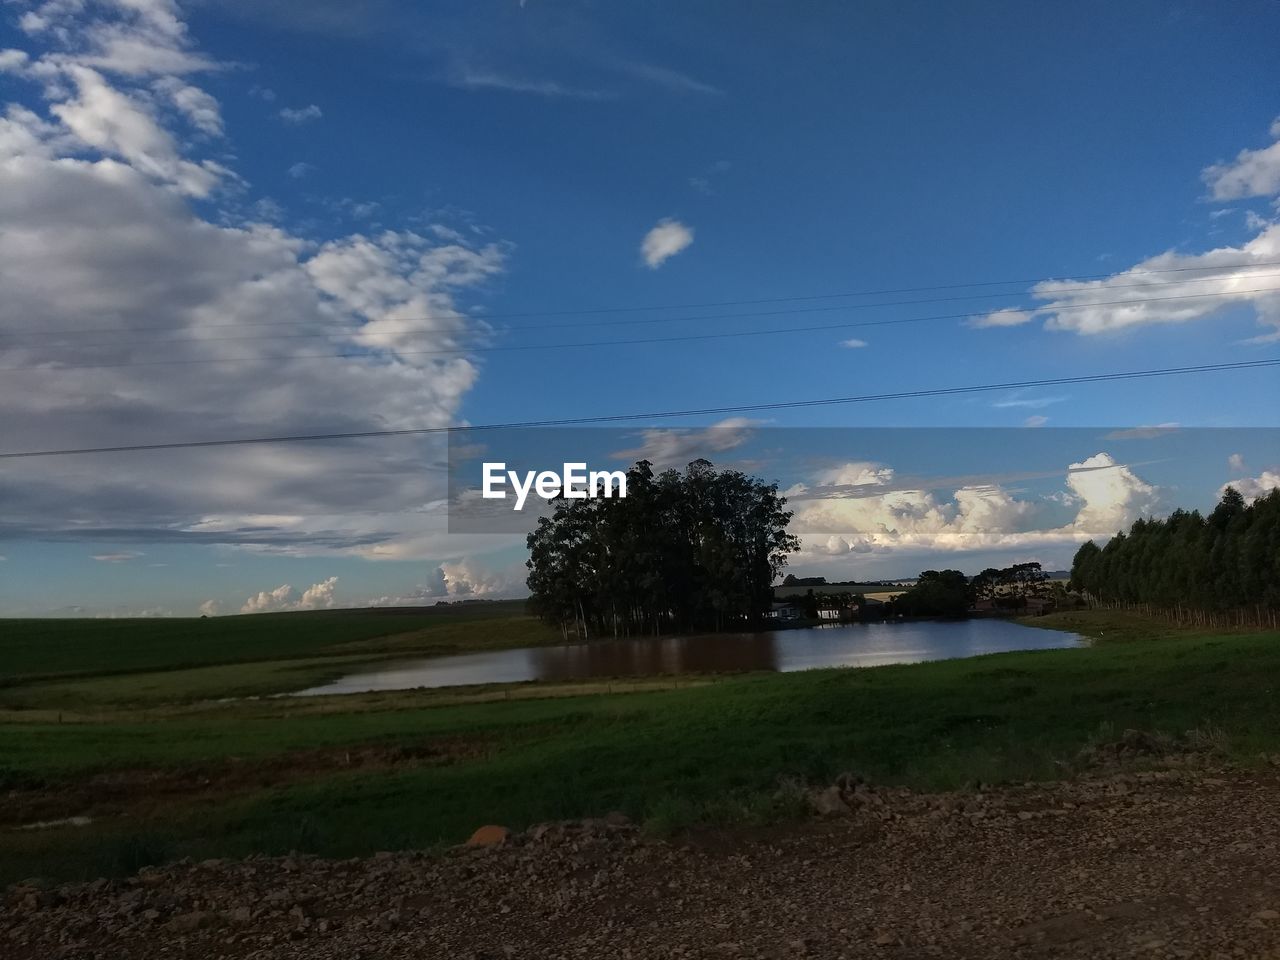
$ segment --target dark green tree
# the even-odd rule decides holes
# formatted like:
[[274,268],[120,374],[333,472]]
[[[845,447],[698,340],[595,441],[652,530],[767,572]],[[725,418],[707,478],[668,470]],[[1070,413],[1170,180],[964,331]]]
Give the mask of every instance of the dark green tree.
[[532,609],[543,618],[585,638],[690,629],[715,629],[760,621],[771,607],[773,582],[784,570],[788,555],[798,549],[798,540],[786,531],[791,515],[776,487],[734,470],[718,471],[706,460],[692,462],[683,474],[671,469],[655,476],[648,461],[640,461],[628,471],[627,497],[608,499],[557,499],[552,517],[541,519],[529,538],[528,582]]

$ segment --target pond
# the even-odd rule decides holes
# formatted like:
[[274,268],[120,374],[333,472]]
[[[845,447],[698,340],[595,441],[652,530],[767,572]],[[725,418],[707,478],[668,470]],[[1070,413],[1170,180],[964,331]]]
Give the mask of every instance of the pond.
[[1000,652],[1076,647],[1086,642],[1076,634],[1030,627],[997,618],[968,620],[833,625],[744,634],[711,634],[664,638],[640,638],[389,661],[364,667],[335,681],[300,691],[295,696],[445,687],[476,684],[753,671],[791,671],[827,667],[859,667],[975,656]]

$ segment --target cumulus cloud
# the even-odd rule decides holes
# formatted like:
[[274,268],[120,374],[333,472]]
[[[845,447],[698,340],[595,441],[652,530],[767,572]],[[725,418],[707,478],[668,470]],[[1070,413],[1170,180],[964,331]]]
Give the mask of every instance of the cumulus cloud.
[[319,105],[311,104],[300,108],[282,108],[279,112],[279,116],[287,123],[294,125],[302,125],[320,119],[323,115]]
[[1259,476],[1239,479],[1231,481],[1219,488],[1219,498],[1228,486],[1235,488],[1244,498],[1247,503],[1251,503],[1260,497],[1265,497],[1280,486],[1280,465],[1263,471]]
[[[1157,490],[1104,451],[1064,469],[1064,491],[1039,498],[1022,498],[1001,483],[974,480],[955,486],[932,489],[898,477],[892,466],[868,461],[853,461],[816,472],[810,484],[799,484],[786,492],[795,514],[790,528],[802,538],[801,558],[912,552],[963,552],[984,549],[1026,549],[1069,546],[1092,537],[1108,537],[1155,507]],[[1063,516],[1063,509],[1075,507],[1075,517]]]
[[[358,232],[318,242],[259,219],[228,186],[245,189],[234,173],[198,153],[210,139],[178,137],[169,123],[221,130],[217,101],[192,86],[188,73],[202,63],[170,3],[121,0],[115,3],[42,5],[27,59],[9,56],[46,108],[9,104],[0,113],[0,323],[0,408],[5,410],[5,448],[20,450],[168,440],[449,426],[478,369],[463,355],[437,354],[472,344],[487,328],[468,319],[459,298],[504,270],[505,246],[472,246],[459,234],[444,240],[433,229]],[[430,438],[229,448],[84,460],[16,460],[0,474],[0,536],[101,541],[105,546],[153,541],[215,543],[289,554],[339,552],[371,558],[449,556],[443,512],[424,508],[442,498],[442,444]],[[164,41],[183,57],[122,60],[128,33],[143,43]],[[261,338],[264,325],[290,336]]]
[[1067,477],[1067,486],[1082,505],[1072,526],[1090,535],[1108,536],[1130,524],[1139,517],[1154,510],[1157,504],[1156,489],[1137,476],[1128,466],[1120,464],[1108,453],[1101,452],[1078,463],[1071,463]]
[[1228,459],[1228,465],[1231,470],[1238,472],[1242,472],[1245,468],[1245,463],[1243,455],[1239,453],[1232,453]]
[[1280,117],[1271,124],[1270,134],[1277,141],[1262,149],[1242,149],[1235,159],[1228,163],[1213,165],[1205,169],[1202,176],[1214,200],[1228,200],[1264,196],[1280,193]]
[[322,609],[332,608],[335,604],[335,590],[339,578],[335,576],[310,586],[300,594],[290,585],[286,584],[267,591],[263,591],[247,599],[239,611],[244,614]]
[[[974,319],[970,324],[979,327],[1008,327],[1041,319],[1045,328],[1094,336],[1149,325],[1189,323],[1215,316],[1232,307],[1250,307],[1260,324],[1272,329],[1250,340],[1255,343],[1280,341],[1280,284],[1276,283],[1274,263],[1280,259],[1280,222],[1249,212],[1246,226],[1256,234],[1242,244],[1222,246],[1202,253],[1181,253],[1170,250],[1137,263],[1104,279],[1047,281],[1032,287],[1031,296],[1044,303],[1031,309],[1002,309]],[[1209,167],[1204,175],[1216,199],[1280,194],[1280,140],[1264,150],[1243,151],[1233,163]],[[1280,139],[1280,121],[1272,125],[1271,134]]]
[[287,170],[288,175],[293,178],[298,179],[304,178],[314,171],[314,166],[305,162],[298,162],[291,165]]
[[472,558],[463,558],[443,562],[434,568],[422,586],[406,594],[381,597],[368,602],[368,606],[414,606],[450,599],[482,598],[495,599],[526,594],[525,581],[526,570],[522,564],[504,566],[495,569]]
[[644,237],[641,244],[641,255],[647,266],[652,269],[657,269],[668,259],[684,250],[693,242],[694,234],[692,229],[679,221],[671,218],[665,218],[652,228]]
[[211,599],[201,603],[198,609],[199,614],[206,617],[211,617],[218,616],[222,613],[223,607],[220,601]]

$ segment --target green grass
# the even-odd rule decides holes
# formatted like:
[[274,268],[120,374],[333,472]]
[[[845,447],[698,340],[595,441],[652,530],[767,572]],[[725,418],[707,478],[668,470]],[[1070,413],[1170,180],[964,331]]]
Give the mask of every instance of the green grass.
[[350,610],[202,618],[130,619],[0,619],[0,661],[4,666],[4,679],[9,682],[54,676],[89,675],[171,669],[251,661],[290,659],[336,652],[332,649],[394,636],[501,618],[523,617],[523,601],[429,607],[414,611]]
[[[483,822],[519,827],[542,820],[600,814],[614,808],[669,829],[701,820],[757,820],[794,812],[794,798],[773,799],[779,784],[792,778],[821,784],[848,768],[879,782],[930,788],[1053,776],[1100,730],[1220,728],[1239,757],[1280,748],[1280,634],[1209,636],[1175,630],[1155,638],[1100,644],[1088,649],[1044,651],[870,669],[748,675],[690,688],[643,693],[442,705],[417,694],[356,698],[254,702],[151,719],[121,717],[108,722],[0,724],[0,776],[10,788],[38,783],[63,792],[96,771],[138,769],[211,771],[233,756],[262,763],[300,751],[371,744],[475,743],[483,748],[447,763],[319,773],[314,777],[271,787],[209,795],[81,828],[6,834],[0,848],[0,880],[32,875],[83,877],[132,869],[141,860],[286,852],[295,849],[340,856],[459,842]],[[1112,621],[1098,619],[1082,625],[1124,634]]]
[[134,620],[0,620],[0,708],[87,710],[119,705],[146,706],[231,697],[256,696],[301,689],[336,677],[359,663],[394,656],[430,656],[493,649],[562,643],[561,634],[524,613],[522,601],[425,608],[419,612],[350,611],[274,614],[197,619]]
[[1138,614],[1122,611],[1081,609],[1077,610],[1067,610],[1036,617],[1023,618],[1019,622],[1029,626],[1074,632],[1101,642],[1168,639],[1186,636],[1196,632],[1195,628],[1179,626],[1173,623],[1145,617]]

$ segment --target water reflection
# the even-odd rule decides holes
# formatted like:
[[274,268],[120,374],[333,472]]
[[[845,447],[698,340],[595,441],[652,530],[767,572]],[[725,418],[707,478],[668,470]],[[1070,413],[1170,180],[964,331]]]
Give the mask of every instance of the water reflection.
[[538,680],[555,681],[592,678],[657,676],[687,673],[720,673],[762,670],[783,672],[822,667],[880,665],[973,656],[997,652],[1073,647],[1084,642],[1079,635],[1027,627],[1007,621],[986,619],[966,621],[837,625],[750,634],[718,634],[668,638],[639,638],[397,661],[364,668],[331,683],[301,691],[298,695],[363,692]]

